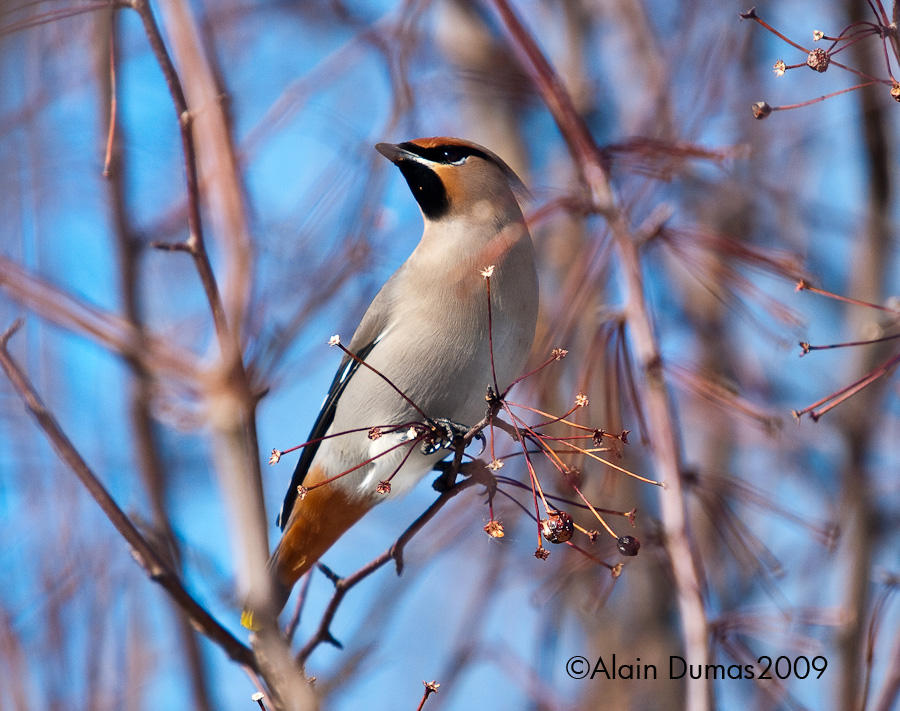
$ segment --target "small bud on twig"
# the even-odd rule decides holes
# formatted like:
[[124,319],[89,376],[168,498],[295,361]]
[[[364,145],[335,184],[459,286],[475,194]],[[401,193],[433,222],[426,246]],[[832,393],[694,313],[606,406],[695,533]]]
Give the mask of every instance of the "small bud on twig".
[[281,451],[273,448],[273,449],[268,460],[268,464],[273,465],[279,462],[282,455]]
[[341,344],[341,340],[339,335],[335,333],[328,341],[328,345],[332,347],[337,346]]

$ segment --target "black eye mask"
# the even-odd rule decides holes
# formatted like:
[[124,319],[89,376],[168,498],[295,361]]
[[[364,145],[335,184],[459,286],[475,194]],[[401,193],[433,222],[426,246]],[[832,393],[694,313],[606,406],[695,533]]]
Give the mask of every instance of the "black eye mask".
[[461,164],[468,156],[476,156],[486,160],[490,160],[489,156],[477,148],[454,144],[445,144],[424,148],[412,142],[403,142],[399,147],[433,162],[447,164]]

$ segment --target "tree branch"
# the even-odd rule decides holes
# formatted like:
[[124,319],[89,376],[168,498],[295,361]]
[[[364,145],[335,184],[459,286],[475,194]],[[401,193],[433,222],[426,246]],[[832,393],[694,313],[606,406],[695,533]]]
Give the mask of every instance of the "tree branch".
[[472,476],[457,483],[445,491],[409,526],[387,550],[351,575],[341,578],[325,569],[326,574],[334,584],[335,590],[321,619],[317,630],[301,649],[297,655],[297,661],[302,665],[319,645],[325,642],[340,645],[330,631],[330,626],[341,603],[350,589],[392,560],[394,559],[398,576],[403,570],[403,554],[405,547],[414,536],[425,527],[450,500],[462,492],[480,483],[484,485],[487,472],[483,465],[472,467]]
[[131,323],[119,316],[81,301],[74,296],[31,274],[13,261],[0,254],[0,288],[8,293],[12,299],[49,321],[72,332],[85,335],[112,351],[130,359],[138,360],[149,370],[177,377],[180,382],[195,385],[200,378],[200,369],[196,356],[165,339],[139,332]]
[[[184,88],[147,0],[131,0],[131,5],[140,16],[152,50],[167,83],[178,120],[186,177],[189,237],[180,248],[190,252],[210,306],[221,353],[217,371],[207,384],[206,395],[214,443],[212,449],[216,470],[228,512],[237,578],[237,594],[256,615],[260,628],[251,638],[256,660],[276,708],[298,710],[316,707],[314,694],[293,663],[287,642],[280,636],[272,604],[271,583],[265,567],[268,554],[267,518],[264,505],[256,421],[257,398],[243,361],[241,337],[243,315],[249,293],[249,241],[242,215],[233,149],[227,128],[218,122],[201,125],[197,132],[215,188],[210,209],[226,239],[226,257],[231,257],[226,275],[226,292],[232,295],[226,312],[204,240],[201,223],[198,154],[192,129],[199,110],[212,111],[216,93],[210,90],[209,67],[203,55],[190,11],[184,2],[170,0],[166,5],[170,44],[179,53],[184,74],[195,76],[201,88],[192,95],[193,112],[188,105]],[[227,153],[228,167],[222,168],[221,161],[227,159],[216,152]],[[220,140],[211,142],[206,133],[214,133]]]
[[[689,537],[686,506],[686,494],[681,477],[681,454],[673,407],[663,376],[661,358],[652,315],[645,298],[639,251],[629,227],[627,214],[614,195],[603,154],[558,77],[531,34],[520,21],[507,0],[491,0],[545,103],[552,114],[591,195],[594,211],[605,216],[616,245],[627,288],[626,315],[630,334],[643,378],[642,391],[653,436],[653,453],[660,479],[666,480],[667,490],[660,489],[661,514],[665,529],[665,546],[674,575],[686,654],[694,663],[704,665],[710,662],[709,629],[702,593],[703,583]],[[710,708],[710,684],[705,680],[688,680],[686,707],[692,711],[701,711]]]
[[85,461],[41,400],[30,381],[9,353],[8,341],[23,322],[18,319],[0,338],[0,365],[28,410],[44,432],[60,459],[72,470],[113,525],[131,547],[136,561],[147,573],[151,580],[161,585],[182,609],[198,630],[223,649],[230,658],[254,672],[258,672],[257,661],[253,651],[239,641],[193,598],[164,559],[144,537],[118,505]]
[[[111,8],[107,22],[99,23],[97,32],[101,39],[96,68],[100,90],[101,109],[108,108],[109,116],[104,167],[112,226],[115,237],[119,284],[123,315],[135,330],[142,352],[147,333],[144,315],[140,261],[145,245],[138,237],[129,207],[125,185],[126,159],[123,136],[124,125],[119,127],[116,116],[117,77],[116,68],[120,61],[121,13]],[[136,462],[147,493],[153,522],[155,543],[167,553],[166,560],[177,575],[183,575],[181,546],[173,528],[167,505],[170,493],[170,480],[163,461],[162,444],[152,413],[154,379],[148,363],[138,357],[126,356],[125,360],[130,373],[129,394],[129,413],[134,434]],[[213,704],[210,692],[210,679],[197,632],[181,608],[173,606],[173,624],[179,637],[192,691],[193,706],[198,711],[211,711]]]

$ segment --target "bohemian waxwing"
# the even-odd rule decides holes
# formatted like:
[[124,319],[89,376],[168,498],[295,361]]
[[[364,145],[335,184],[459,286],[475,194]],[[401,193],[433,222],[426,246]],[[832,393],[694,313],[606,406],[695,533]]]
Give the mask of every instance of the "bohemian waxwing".
[[[409,490],[449,453],[445,448],[430,452],[411,426],[425,419],[470,426],[485,416],[487,387],[493,383],[488,332],[488,307],[484,269],[493,265],[490,287],[492,318],[491,336],[497,383],[502,390],[521,373],[533,342],[538,306],[538,287],[533,246],[513,189],[525,191],[520,179],[498,156],[481,146],[458,138],[434,137],[394,144],[380,143],[375,148],[401,170],[424,216],[424,232],[415,250],[383,286],[366,311],[347,348],[385,378],[346,355],[339,368],[295,470],[278,519],[284,534],[269,562],[275,609],[282,609],[295,582],[355,523],[376,503]],[[378,427],[382,435],[372,438],[368,428]],[[332,477],[338,477],[321,487],[308,488]],[[414,408],[386,379],[419,408]],[[244,623],[251,627],[252,619],[245,612]]]

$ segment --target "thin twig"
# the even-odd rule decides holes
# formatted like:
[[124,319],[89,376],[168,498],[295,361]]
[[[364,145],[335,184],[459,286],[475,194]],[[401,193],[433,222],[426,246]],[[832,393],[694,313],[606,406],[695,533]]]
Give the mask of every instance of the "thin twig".
[[875,650],[879,629],[879,625],[882,621],[885,606],[890,598],[897,590],[896,586],[888,584],[884,588],[872,607],[866,632],[865,667],[862,688],[862,696],[859,706],[859,711],[865,711],[871,690],[871,683],[872,669],[874,662]]
[[82,5],[78,7],[41,13],[35,16],[0,28],[0,37],[9,35],[27,29],[92,12],[106,10],[111,7],[119,7],[126,6],[125,2],[111,2],[107,0],[101,0],[93,3]]
[[322,616],[317,630],[296,655],[297,662],[303,665],[314,650],[321,644],[326,642],[340,646],[330,631],[330,626],[341,603],[349,590],[393,559],[398,573],[402,573],[403,563],[402,555],[406,545],[450,500],[460,493],[479,483],[484,483],[481,477],[474,475],[455,484],[440,495],[398,538],[386,551],[352,574],[334,581],[334,592]]
[[425,688],[423,696],[416,710],[417,711],[422,711],[426,701],[430,695],[437,692],[440,685],[439,683],[435,681],[427,682],[423,681]]
[[180,132],[184,162],[188,210],[187,214],[189,233],[184,249],[190,253],[193,259],[211,310],[216,330],[224,354],[232,354],[233,346],[219,289],[205,245],[200,209],[200,200],[196,150],[191,126],[192,120],[181,82],[147,0],[130,0],[131,6],[139,15],[153,53],[161,69],[172,98]]
[[299,625],[308,595],[309,588],[312,580],[312,571],[310,570],[305,575],[299,592],[297,601],[291,618],[285,630],[284,636],[289,643],[292,640]]
[[334,335],[328,345],[336,345],[348,357],[369,370],[384,381],[388,385],[397,393],[422,417],[425,422],[429,422],[430,418],[417,404],[386,376],[363,358],[352,352],[340,342],[340,338]]
[[106,178],[110,177],[110,166],[112,159],[114,141],[116,133],[117,107],[117,97],[116,64],[115,25],[114,20],[110,23],[109,46],[109,114],[108,129],[103,170],[102,174]]
[[800,280],[795,287],[795,291],[807,291],[836,300],[842,301],[854,305],[870,308],[897,315],[900,315],[900,310],[893,308],[870,302],[845,296],[813,286],[804,280]]
[[484,277],[486,286],[487,313],[488,323],[488,339],[490,363],[493,388],[495,393],[500,393],[497,381],[494,355],[493,340],[493,324],[492,309],[491,286],[491,274],[494,268],[491,266],[482,273]]
[[815,421],[832,409],[867,387],[888,373],[900,363],[900,353],[898,353],[856,381],[821,399],[801,410],[793,410],[793,415],[799,419],[802,415],[807,414]]
[[813,351],[835,349],[849,347],[855,347],[868,345],[890,341],[900,338],[900,334],[894,334],[892,335],[879,338],[823,345],[813,345],[806,342],[800,342],[799,344],[802,350],[801,356]]

